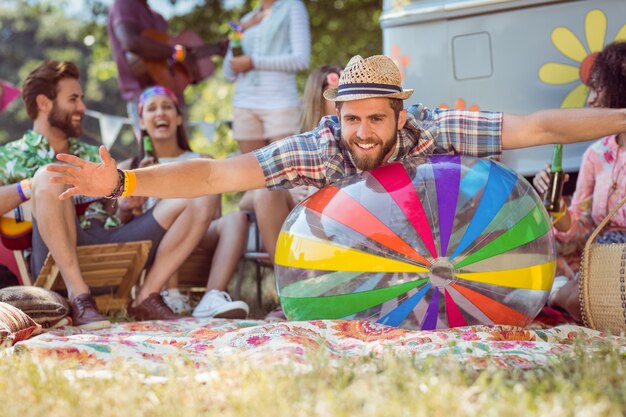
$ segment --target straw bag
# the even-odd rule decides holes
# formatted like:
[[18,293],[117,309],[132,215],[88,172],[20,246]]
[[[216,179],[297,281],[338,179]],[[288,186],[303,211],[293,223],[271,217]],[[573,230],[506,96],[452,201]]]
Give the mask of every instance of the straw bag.
[[587,241],[582,256],[579,280],[579,296],[583,321],[586,326],[594,329],[616,333],[626,331],[626,243],[619,243],[601,244],[594,242],[596,238],[618,210],[626,203],[625,197],[606,217],[598,226]]

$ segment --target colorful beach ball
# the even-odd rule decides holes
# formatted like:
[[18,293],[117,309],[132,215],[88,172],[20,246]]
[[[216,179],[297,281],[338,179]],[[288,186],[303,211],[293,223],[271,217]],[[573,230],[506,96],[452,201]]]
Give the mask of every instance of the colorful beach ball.
[[334,319],[366,319],[389,325],[415,329],[439,329],[477,324],[505,324],[525,326],[537,315],[546,301],[555,274],[555,243],[548,216],[532,186],[521,176],[499,163],[489,160],[457,156],[433,156],[397,162],[350,177],[323,188],[297,206],[286,219],[279,237],[275,262],[278,294],[286,316],[291,320]]

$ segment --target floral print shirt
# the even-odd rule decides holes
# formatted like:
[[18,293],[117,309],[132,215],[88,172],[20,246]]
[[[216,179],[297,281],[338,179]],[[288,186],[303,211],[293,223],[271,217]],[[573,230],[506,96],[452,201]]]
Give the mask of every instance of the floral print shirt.
[[[25,179],[31,179],[41,167],[57,162],[55,158],[55,154],[46,137],[29,129],[23,137],[0,147],[0,184],[13,184]],[[93,162],[100,162],[99,152],[96,146],[90,145],[73,138],[69,138],[69,153],[83,159]],[[96,213],[102,214],[103,210],[102,202],[93,202],[81,220],[81,227],[86,228],[90,227],[89,217]],[[104,223],[107,228],[117,226],[119,222],[114,216],[105,216]]]
[[[29,129],[23,137],[17,140],[0,147],[0,182],[6,184],[12,184],[22,180],[32,178],[37,170],[41,167],[47,165],[57,162],[55,158],[55,153],[44,136]],[[92,162],[100,162],[98,148],[71,138],[69,141],[69,152],[74,155]]]

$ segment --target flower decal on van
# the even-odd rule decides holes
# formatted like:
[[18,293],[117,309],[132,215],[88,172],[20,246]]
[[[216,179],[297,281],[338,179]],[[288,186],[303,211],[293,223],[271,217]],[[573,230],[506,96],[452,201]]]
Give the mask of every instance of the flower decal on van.
[[[457,100],[455,101],[453,109],[456,110],[460,110],[479,111],[480,109],[478,105],[477,104],[473,104],[468,107],[467,106],[466,101],[462,98],[457,98]],[[449,109],[450,107],[447,103],[443,103],[438,106],[438,107],[444,109]]]
[[[564,56],[575,62],[575,65],[555,62],[549,62],[541,66],[539,70],[539,77],[542,82],[553,85],[562,85],[576,82],[575,86],[566,96],[561,104],[561,108],[571,108],[584,107],[589,91],[587,84],[591,67],[598,53],[603,49],[606,40],[607,20],[605,13],[599,9],[595,9],[588,12],[585,18],[585,35],[587,46],[579,39],[573,31],[565,27],[558,27],[553,30],[551,38],[554,45]],[[626,40],[626,25],[623,25],[613,40]]]
[[410,55],[406,54],[402,55],[400,45],[394,44],[391,49],[391,55],[390,57],[396,64],[399,67],[401,75],[401,78],[403,81],[405,77],[405,73],[403,69],[408,67],[410,63]]

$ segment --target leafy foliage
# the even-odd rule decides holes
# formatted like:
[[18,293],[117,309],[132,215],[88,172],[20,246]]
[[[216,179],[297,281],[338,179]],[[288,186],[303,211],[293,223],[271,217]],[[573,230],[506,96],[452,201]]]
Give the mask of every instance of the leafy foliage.
[[[0,78],[19,86],[28,73],[43,60],[50,59],[65,59],[77,62],[82,72],[86,71],[89,52],[80,41],[76,23],[64,17],[60,9],[51,5],[32,5],[24,0],[19,0],[14,8],[0,8],[0,42],[2,46],[2,59],[0,59]],[[22,135],[24,131],[32,126],[22,105],[13,102],[4,112],[0,113],[0,143],[15,139]]]
[[307,2],[311,24],[312,42],[312,63],[311,68],[325,64],[345,65],[351,57],[358,54],[365,57],[382,53],[382,33],[379,22],[382,6],[382,2],[378,0],[314,0]]
[[[0,78],[19,86],[29,71],[45,59],[72,60],[80,66],[87,107],[92,110],[122,116],[126,116],[126,106],[119,93],[116,67],[111,55],[106,25],[108,6],[103,0],[83,0],[88,14],[83,19],[69,18],[64,15],[70,0],[48,1],[13,0],[0,6],[0,41],[3,45],[0,62]],[[367,56],[381,52],[382,36],[378,21],[382,7],[381,0],[305,0],[310,17],[312,41],[311,69],[326,63],[345,65],[351,56],[357,54]],[[190,119],[217,123],[214,141],[209,143],[198,129],[191,129],[192,144],[197,151],[210,153],[216,157],[224,157],[236,151],[237,147],[231,136],[227,121],[231,119],[231,101],[233,86],[223,79],[220,61],[216,61],[218,69],[212,78],[185,90],[187,101],[190,105]],[[171,34],[187,29],[195,31],[207,42],[216,41],[228,35],[230,20],[236,21],[258,4],[258,0],[242,0],[236,8],[228,9],[224,5],[232,2],[213,0],[200,1],[187,15],[171,17],[169,24]],[[0,144],[16,139],[32,126],[21,103],[14,103],[0,115]],[[124,128],[113,150],[114,157],[125,158],[133,154],[135,146],[131,128]],[[88,116],[85,120],[85,137],[89,142],[100,143],[98,121]],[[303,71],[297,78],[302,89],[308,73]],[[178,0],[169,0],[173,5]]]

